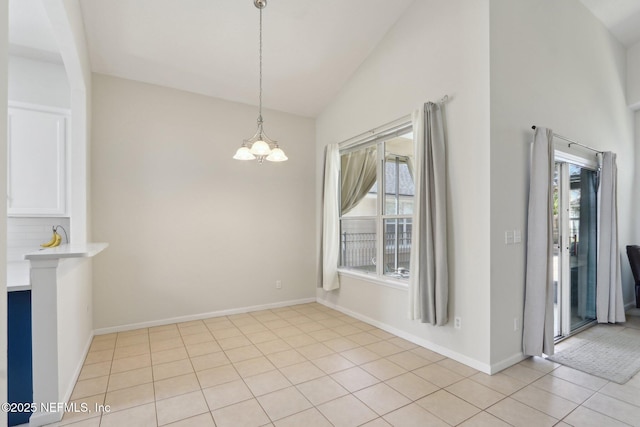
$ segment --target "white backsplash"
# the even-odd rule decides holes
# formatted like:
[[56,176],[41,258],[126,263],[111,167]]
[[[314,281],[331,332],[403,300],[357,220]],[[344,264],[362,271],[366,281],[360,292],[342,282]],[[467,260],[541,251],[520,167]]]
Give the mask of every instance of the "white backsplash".
[[[68,217],[9,217],[7,220],[7,260],[9,263],[14,262],[20,262],[24,261],[23,254],[39,250],[41,244],[50,241],[52,234],[52,226],[61,225],[69,234],[69,227],[70,221]],[[59,229],[58,233],[62,236],[62,243],[67,243],[66,237],[63,231]]]

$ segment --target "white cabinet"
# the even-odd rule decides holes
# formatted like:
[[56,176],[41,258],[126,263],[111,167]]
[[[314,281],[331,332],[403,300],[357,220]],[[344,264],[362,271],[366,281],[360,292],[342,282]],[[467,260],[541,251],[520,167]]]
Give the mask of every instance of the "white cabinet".
[[16,105],[9,104],[8,113],[8,185],[7,196],[8,216],[61,216],[66,214],[66,150],[68,111],[44,107]]

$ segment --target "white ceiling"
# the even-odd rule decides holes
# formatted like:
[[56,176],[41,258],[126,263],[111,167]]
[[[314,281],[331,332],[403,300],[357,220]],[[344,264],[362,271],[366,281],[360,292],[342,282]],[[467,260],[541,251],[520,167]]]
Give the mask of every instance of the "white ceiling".
[[[255,105],[258,101],[258,37],[259,11],[250,0],[81,0],[93,71],[147,82]],[[271,0],[263,11],[263,105],[267,107],[311,117],[317,115],[336,94],[345,82],[370,53],[412,0],[323,0],[319,1]]]
[[629,47],[640,41],[640,0],[580,0],[597,18],[601,20],[604,24],[615,37],[627,47]]
[[10,0],[9,5],[9,32],[10,52],[11,54],[58,62],[62,62],[52,26],[47,16],[42,0]]
[[[80,0],[93,71],[254,105],[258,103],[258,11],[251,0]],[[317,116],[365,59],[413,0],[271,0],[263,13],[264,37],[263,80],[263,103],[266,107],[310,117]],[[41,0],[10,0],[10,53],[59,61],[60,57],[53,32]],[[630,46],[640,41],[640,0],[580,0],[624,45]]]

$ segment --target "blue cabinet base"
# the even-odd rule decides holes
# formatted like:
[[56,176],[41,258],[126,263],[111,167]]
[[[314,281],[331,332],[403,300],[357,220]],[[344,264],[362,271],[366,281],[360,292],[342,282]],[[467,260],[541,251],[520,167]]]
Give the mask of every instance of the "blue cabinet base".
[[[22,291],[8,292],[8,403],[14,403],[29,404],[33,402],[32,359],[31,300],[31,291]],[[8,425],[13,426],[28,423],[32,412],[8,412]]]

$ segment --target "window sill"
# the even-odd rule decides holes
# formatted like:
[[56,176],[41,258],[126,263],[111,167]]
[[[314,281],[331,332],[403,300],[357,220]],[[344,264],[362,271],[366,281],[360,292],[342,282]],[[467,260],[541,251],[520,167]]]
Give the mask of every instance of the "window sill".
[[342,269],[338,269],[339,276],[351,277],[370,282],[374,284],[380,285],[388,287],[395,289],[407,291],[408,289],[408,280],[401,280],[385,277],[383,278],[373,274],[362,273],[350,270]]

